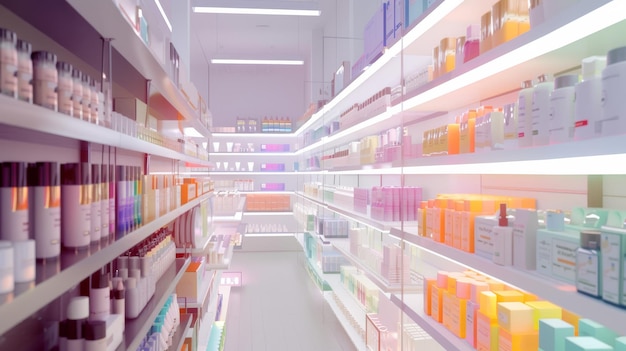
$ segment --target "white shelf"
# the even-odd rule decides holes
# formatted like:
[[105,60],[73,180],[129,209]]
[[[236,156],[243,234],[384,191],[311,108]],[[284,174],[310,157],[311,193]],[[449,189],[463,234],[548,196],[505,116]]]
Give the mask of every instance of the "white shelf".
[[245,206],[246,199],[244,195],[243,197],[240,197],[238,206],[236,212],[232,215],[214,215],[212,218],[213,222],[240,222],[242,219]]
[[366,314],[365,307],[360,304],[357,300],[346,288],[341,281],[340,274],[325,274],[324,278],[332,290],[342,302],[346,308],[358,323],[360,328],[364,331],[366,322]]
[[358,332],[354,328],[349,321],[344,315],[340,308],[334,300],[332,294],[334,293],[331,291],[324,292],[324,297],[327,302],[329,306],[344,329],[346,333],[352,342],[356,350],[367,350],[366,345],[364,340]]
[[8,97],[0,94],[0,102],[3,112],[1,125],[19,128],[33,132],[38,132],[78,140],[116,147],[128,150],[209,166],[209,161],[194,157],[120,133],[108,128],[91,123],[39,106]]
[[552,302],[585,318],[589,318],[613,329],[621,335],[626,335],[626,324],[622,323],[626,314],[625,310],[602,301],[577,292],[574,285],[545,276],[533,271],[523,271],[510,266],[500,266],[485,258],[450,247],[427,238],[416,235],[417,227],[406,227],[404,232],[397,229],[392,230],[392,234],[424,250],[423,260],[429,264],[449,271],[450,263],[456,264],[459,269],[470,269],[492,277],[520,289],[534,294],[541,298]]
[[247,139],[252,138],[256,138],[265,140],[269,139],[284,138],[295,138],[295,133],[220,133],[216,132],[212,133],[212,137],[217,139],[220,138],[226,138],[229,140],[237,138]]
[[282,152],[264,152],[260,151],[258,152],[211,152],[209,156],[215,156],[219,157],[221,156],[225,157],[240,156],[262,157],[279,156],[283,156],[288,157],[293,156],[296,154],[290,151]]
[[279,212],[273,211],[256,211],[254,212],[244,212],[243,215],[244,217],[249,216],[255,217],[262,216],[293,216],[293,212],[291,211],[283,211]]
[[233,246],[230,242],[224,255],[222,263],[212,263],[214,264],[209,263],[206,265],[206,269],[209,270],[224,270],[229,268],[230,266],[231,261],[233,253]]
[[425,315],[423,305],[424,298],[422,294],[404,294],[404,302],[395,294],[391,294],[391,301],[395,304],[410,318],[446,350],[451,351],[474,351],[475,349],[468,343],[464,340],[459,338],[441,324],[437,322],[429,316]]
[[[197,301],[189,298],[180,297],[181,303],[181,308],[194,308],[201,309],[204,305],[208,296],[209,296],[210,287],[213,283],[216,275],[216,272],[205,273],[210,275],[210,279],[204,279],[203,284],[199,290],[202,294]],[[206,267],[205,270],[210,271]]]
[[[68,0],[69,4],[104,38],[112,38],[112,46],[145,78],[151,80],[151,84],[179,113],[183,115],[188,126],[196,128],[200,133],[206,136],[210,135],[210,130],[199,121],[199,112],[192,107],[185,96],[170,78],[168,74],[154,54],[147,46],[116,5],[116,1],[107,0],[103,1],[87,2],[79,0]],[[171,119],[176,120],[175,114]]]

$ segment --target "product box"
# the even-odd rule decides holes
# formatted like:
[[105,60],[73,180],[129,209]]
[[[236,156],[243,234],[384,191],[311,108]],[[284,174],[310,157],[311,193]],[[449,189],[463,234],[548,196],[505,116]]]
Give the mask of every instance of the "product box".
[[404,15],[405,21],[404,19],[405,29],[412,25],[414,21],[420,17],[427,7],[426,0],[405,0],[405,8]]
[[593,337],[609,345],[613,345],[614,341],[619,335],[612,330],[596,322],[589,319],[579,319],[579,336],[586,336]]
[[574,284],[576,272],[576,252],[579,246],[579,232],[566,229],[562,232],[550,231],[546,229],[539,229],[537,232],[536,251],[537,259],[536,268],[539,273]]
[[595,338],[587,336],[576,336],[572,337],[566,337],[565,342],[565,351],[611,351],[614,349],[611,346]]
[[498,344],[499,350],[504,351],[518,351],[537,350],[539,343],[539,335],[537,331],[519,332],[517,333],[511,332],[503,328],[499,328],[499,336]]
[[[373,62],[379,57],[381,56],[384,48],[385,26],[385,3],[383,3],[368,22],[365,27],[363,36],[364,40],[364,44],[365,66]],[[358,73],[352,76],[354,77],[358,76]]]
[[560,319],[552,319],[548,318],[539,320],[539,349],[542,350],[565,351],[565,338],[574,336],[574,327],[570,324]]
[[538,218],[536,210],[532,209],[515,209],[515,219],[513,223],[513,266],[519,269],[532,270],[536,270],[536,235],[538,227]]
[[482,312],[478,310],[476,321],[477,325],[476,342],[476,349],[479,351],[494,351],[498,350],[499,336],[498,331],[499,327],[498,326],[497,319],[487,316]]
[[626,300],[623,295],[624,291],[623,285],[624,281],[624,256],[626,253],[626,230],[607,226],[601,227],[601,263],[603,268],[601,280],[602,282],[602,298],[606,301],[615,304],[625,304]]
[[486,215],[488,216],[476,216],[474,220],[474,251],[476,255],[483,257],[489,260],[492,260],[494,247],[493,228],[498,225],[498,220],[496,216]]
[[561,319],[562,315],[562,308],[550,302],[546,301],[531,301],[526,303],[526,305],[533,309],[533,327],[536,331],[539,327],[539,321],[543,319]]
[[202,295],[203,291],[201,289],[206,273],[205,264],[206,266],[205,257],[192,257],[190,263],[177,285],[176,290],[177,296],[186,298],[191,301],[197,302]]

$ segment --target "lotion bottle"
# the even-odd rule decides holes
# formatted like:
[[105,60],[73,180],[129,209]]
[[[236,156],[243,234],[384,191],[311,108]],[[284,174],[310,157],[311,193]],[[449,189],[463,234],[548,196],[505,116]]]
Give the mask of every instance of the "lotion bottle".
[[61,222],[62,244],[65,248],[74,249],[85,248],[89,246],[91,238],[91,193],[90,168],[88,163],[68,163],[61,165]]
[[550,103],[550,94],[552,93],[554,85],[550,76],[545,74],[538,77],[538,82],[533,89],[532,100],[532,146],[541,146],[549,144]]
[[23,241],[29,238],[29,218],[28,194],[26,164],[22,162],[5,162],[0,165],[0,239],[12,241]]
[[61,240],[61,196],[59,170],[58,164],[54,162],[40,162],[30,164],[28,168],[29,200],[30,209],[29,214],[29,227],[30,237],[35,239],[36,245],[36,259],[46,259],[60,256]]
[[554,84],[554,90],[550,95],[550,111],[549,134],[550,143],[561,143],[569,141],[573,139],[574,129],[575,86],[578,82],[578,75],[564,75],[556,78]]
[[500,204],[500,209],[498,221],[498,226],[494,226],[492,233],[494,240],[493,262],[500,265],[509,266],[513,264],[513,227],[509,227],[508,219],[506,212],[507,208],[505,203]]
[[90,313],[89,320],[98,320],[105,321],[110,313],[110,291],[108,274],[102,270],[100,270],[91,275],[91,284],[89,304]]
[[575,87],[575,120],[574,139],[579,140],[587,139],[595,137],[600,134],[599,126],[597,123],[602,113],[602,79],[601,77],[602,71],[606,66],[606,57],[602,56],[592,56],[582,60],[582,80]]

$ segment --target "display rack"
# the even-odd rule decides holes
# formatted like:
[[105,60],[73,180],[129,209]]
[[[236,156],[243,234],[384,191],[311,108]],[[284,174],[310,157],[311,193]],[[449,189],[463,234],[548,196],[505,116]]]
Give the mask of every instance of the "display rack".
[[170,296],[174,291],[177,283],[181,278],[190,263],[190,258],[185,259],[176,259],[175,263],[166,271],[157,283],[154,295],[148,302],[138,317],[134,319],[126,320],[124,338],[125,350],[136,350],[139,346],[142,340],[148,332],[160,310]]
[[182,347],[185,340],[186,332],[190,327],[192,316],[189,314],[183,313],[180,317],[181,319],[180,324],[175,332],[172,337],[172,344],[168,350],[169,351],[179,351]]

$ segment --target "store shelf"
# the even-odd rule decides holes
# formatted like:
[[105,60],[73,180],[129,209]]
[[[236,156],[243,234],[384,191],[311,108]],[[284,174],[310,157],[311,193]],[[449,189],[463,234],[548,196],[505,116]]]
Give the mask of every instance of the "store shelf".
[[207,252],[206,251],[211,238],[211,235],[207,236],[196,236],[195,239],[196,248],[177,248],[176,251],[177,254],[184,254],[193,256],[202,255]]
[[176,259],[175,263],[166,271],[157,283],[154,295],[148,302],[138,317],[131,320],[127,319],[126,322],[124,336],[124,342],[126,346],[126,350],[136,350],[141,342],[148,332],[160,310],[170,296],[174,292],[177,283],[180,279],[190,263],[190,258],[185,259]]
[[235,213],[231,215],[214,215],[212,218],[214,223],[235,222],[239,222],[242,220],[243,214],[245,208],[245,204],[246,200],[245,196],[241,196],[239,200],[239,204],[238,205]]
[[214,139],[225,138],[229,140],[241,138],[242,139],[247,139],[251,138],[254,139],[271,140],[279,138],[295,138],[295,133],[225,133],[215,132],[211,134]]
[[624,310],[602,301],[577,292],[574,285],[545,276],[533,271],[523,271],[510,266],[500,266],[485,258],[450,247],[427,238],[416,235],[417,231],[415,227],[406,227],[403,232],[397,229],[392,230],[392,234],[403,239],[412,244],[417,246],[425,251],[421,258],[430,265],[446,270],[451,270],[450,263],[457,265],[457,269],[470,269],[492,277],[514,287],[534,294],[541,298],[552,302],[568,310],[602,324],[609,326],[621,335],[626,335],[626,325],[622,322],[626,314]]
[[229,243],[226,251],[223,258],[222,263],[212,263],[214,264],[209,263],[206,265],[206,269],[209,270],[221,270],[228,269],[230,266],[231,261],[233,253],[233,247],[232,243]]
[[238,157],[243,156],[261,157],[284,156],[294,156],[295,153],[290,151],[280,152],[267,152],[259,151],[257,152],[211,152],[210,155],[212,158],[213,156],[220,157],[229,157],[236,156]]
[[333,293],[332,291],[328,291],[324,293],[325,299],[330,308],[333,312],[346,333],[353,344],[356,350],[367,350],[366,345],[364,340],[347,319],[334,299],[332,295]]
[[229,299],[231,290],[231,286],[224,286],[220,285],[218,290],[222,297],[221,303],[220,314],[218,318],[215,319],[218,321],[226,321],[226,319],[228,311]]
[[326,274],[325,277],[327,282],[331,288],[333,293],[335,293],[340,300],[341,300],[345,307],[353,317],[358,323],[360,328],[365,331],[366,315],[365,307],[360,304],[357,300],[346,288],[341,281],[341,278],[339,274]]
[[[170,78],[164,67],[152,51],[144,42],[116,5],[117,1],[108,1],[86,2],[79,0],[69,0],[68,3],[104,38],[112,38],[112,46],[145,78],[151,81],[151,85],[185,118],[185,122],[189,127],[193,127],[205,136],[210,135],[210,130],[199,121],[199,112],[194,109],[186,97]],[[167,119],[176,120],[178,115],[174,114]]]
[[181,314],[181,321],[176,331],[172,337],[172,345],[167,351],[180,351],[185,340],[187,331],[190,326],[192,318],[191,314]]
[[468,343],[464,340],[459,338],[441,324],[430,318],[430,316],[425,315],[423,305],[424,298],[422,294],[404,294],[404,302],[397,294],[391,294],[391,301],[395,304],[411,319],[436,341],[446,350],[451,351],[474,351],[475,349]]
[[210,174],[211,176],[228,175],[234,175],[241,176],[254,175],[259,176],[257,175],[278,176],[294,176],[303,173],[301,172],[286,171],[278,172],[274,172],[266,171],[268,172],[251,171],[253,172],[247,171],[221,171],[211,171]]
[[60,259],[56,262],[37,263],[37,279],[35,287],[25,291],[19,295],[7,300],[0,308],[0,315],[13,316],[13,318],[0,318],[0,335],[4,333],[23,320],[51,302],[68,290],[68,286],[77,285],[84,279],[122,254],[162,227],[201,202],[209,194],[206,194],[166,214],[130,233],[118,240],[99,249],[93,246],[87,249],[78,252],[63,250]]
[[250,216],[254,217],[257,216],[269,216],[273,217],[278,216],[293,216],[293,212],[291,211],[247,211],[243,213],[243,217]]
[[[194,157],[120,133],[111,129],[71,117],[37,105],[27,103],[4,95],[0,95],[0,103],[3,109],[3,115],[0,124],[2,128],[2,134],[14,138],[20,138],[26,140],[39,139],[39,133],[110,146],[172,159],[209,166],[209,161]],[[39,132],[31,136],[32,132]]]
[[[192,309],[196,308],[197,309],[201,309],[205,304],[206,300],[209,296],[210,288],[214,281],[216,275],[216,271],[211,273],[207,273],[207,275],[210,274],[211,278],[203,280],[203,284],[199,290],[203,293],[198,300],[194,300],[187,298],[179,297],[179,304],[181,308]],[[207,271],[211,269],[206,268]]]

